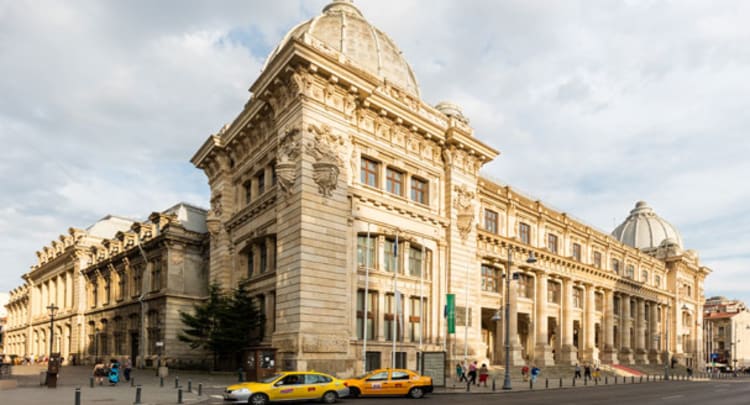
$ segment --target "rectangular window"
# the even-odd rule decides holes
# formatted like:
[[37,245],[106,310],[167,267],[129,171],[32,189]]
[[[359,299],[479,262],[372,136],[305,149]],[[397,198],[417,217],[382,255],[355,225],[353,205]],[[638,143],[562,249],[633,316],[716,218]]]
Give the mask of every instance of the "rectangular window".
[[421,247],[410,246],[409,257],[409,275],[416,277],[421,277],[422,271],[423,261],[423,257]]
[[367,235],[359,235],[358,238],[357,252],[358,256],[358,265],[362,267],[366,267],[375,268],[376,264],[375,250],[377,245],[377,236],[371,235],[368,240]]
[[497,212],[485,208],[485,224],[484,228],[489,232],[497,234],[498,232],[498,216]]
[[482,279],[481,285],[482,291],[491,292],[495,293],[499,292],[499,271],[497,268],[483,264],[481,267]]
[[98,305],[98,281],[99,280],[95,279],[92,282],[91,286],[92,298],[92,307],[97,307]]
[[601,268],[602,264],[602,256],[600,252],[594,252],[593,257],[593,263],[596,268]]
[[270,166],[271,174],[271,185],[274,186],[277,184],[277,175],[275,167],[276,163],[274,162],[272,162]]
[[630,302],[630,316],[631,318],[635,318],[636,316],[636,309],[637,311],[636,302],[632,300]]
[[397,256],[397,247],[395,241],[396,240],[386,239],[385,244],[384,254],[385,262],[385,271],[392,272],[396,272]]
[[534,286],[534,278],[526,274],[520,273],[518,281],[518,296],[525,298],[533,298]]
[[531,234],[530,226],[527,224],[522,222],[520,223],[519,224],[519,237],[522,243],[529,244],[530,244]]
[[427,185],[428,185],[427,181],[415,177],[411,177],[411,200],[421,204],[427,205],[428,190]]
[[252,185],[250,181],[248,181],[243,184],[244,193],[245,197],[245,203],[248,204],[251,202],[252,196]]
[[661,288],[661,277],[659,275],[655,275],[654,278],[654,284],[657,288]]
[[378,187],[379,180],[378,177],[379,164],[376,162],[363,157],[361,160],[361,183],[365,184],[372,187]]
[[158,291],[161,289],[162,267],[161,261],[162,260],[158,259],[152,262],[152,268],[151,291]]
[[109,275],[107,275],[104,279],[104,292],[103,303],[104,305],[109,304],[111,291],[111,279]]
[[401,317],[403,313],[403,295],[398,300],[398,304],[393,294],[386,294],[385,299],[384,328],[384,336],[387,341],[393,341],[394,327],[395,329],[396,337],[396,341],[402,341],[401,321]]
[[573,243],[572,246],[572,255],[575,260],[580,261],[581,261],[581,245],[577,243]]
[[632,279],[634,278],[634,266],[632,265],[628,265],[626,271],[626,277]]
[[426,298],[421,299],[418,297],[411,297],[410,302],[409,330],[411,342],[418,342],[424,333],[424,325],[426,318],[427,307]]
[[559,304],[560,302],[561,293],[560,288],[560,284],[552,281],[548,281],[548,294],[547,301],[550,303],[554,303]]
[[268,270],[268,257],[267,246],[264,242],[259,245],[259,259],[260,263],[259,264],[260,268],[259,270],[261,274],[267,272]]
[[616,259],[612,259],[611,263],[612,265],[612,271],[619,275],[620,273],[620,262]]
[[559,253],[558,252],[558,239],[557,235],[549,233],[548,234],[547,243],[547,247],[549,251],[555,254]]
[[125,295],[127,292],[127,277],[125,271],[122,271],[118,272],[118,285],[117,300],[119,301],[124,299]]
[[399,196],[403,196],[403,190],[404,174],[401,172],[389,167],[386,172],[386,191]]
[[367,303],[367,313],[366,317],[364,312],[365,300],[365,290],[358,290],[357,297],[357,338],[361,340],[364,335],[364,326],[365,318],[367,321],[367,339],[370,340],[375,338],[376,334],[374,328],[374,323],[375,315],[377,312],[377,291],[368,291],[369,299]]
[[258,187],[258,196],[262,195],[265,191],[265,172],[264,170],[260,170],[255,176]]
[[603,294],[597,293],[595,295],[595,311],[601,312],[603,309],[603,303],[604,299]]
[[619,297],[614,297],[613,300],[613,314],[615,315],[619,315],[620,313],[621,302]]
[[641,281],[645,283],[648,283],[649,274],[648,271],[644,270],[642,270],[641,277]]

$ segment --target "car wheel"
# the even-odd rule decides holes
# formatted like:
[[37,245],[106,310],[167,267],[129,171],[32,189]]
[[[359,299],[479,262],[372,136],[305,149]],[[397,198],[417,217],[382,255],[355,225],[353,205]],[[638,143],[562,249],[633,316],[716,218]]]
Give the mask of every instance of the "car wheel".
[[424,390],[420,387],[414,387],[409,391],[408,395],[410,398],[417,399],[422,398],[424,395]]
[[358,388],[350,387],[349,392],[349,396],[353,398],[357,398],[360,397],[361,393],[359,389]]
[[254,394],[249,398],[248,403],[250,405],[266,405],[268,402],[268,397],[264,394]]
[[326,403],[327,404],[332,404],[336,402],[338,398],[338,396],[336,392],[332,391],[327,391],[322,397],[322,402]]

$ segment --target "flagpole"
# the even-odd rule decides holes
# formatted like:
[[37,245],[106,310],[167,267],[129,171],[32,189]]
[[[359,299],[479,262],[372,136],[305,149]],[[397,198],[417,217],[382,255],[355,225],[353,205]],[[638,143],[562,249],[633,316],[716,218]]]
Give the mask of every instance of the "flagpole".
[[393,284],[394,292],[394,303],[395,307],[392,332],[392,368],[396,368],[396,351],[397,327],[398,323],[397,323],[399,308],[399,300],[397,286],[398,262],[398,231],[396,235],[394,247],[393,252],[395,264],[394,267],[394,280]]
[[468,357],[468,342],[469,306],[469,270],[468,265],[466,266],[465,295],[466,295],[465,300],[465,309],[464,328],[465,332],[464,347],[464,362],[466,362]]
[[[420,360],[421,358],[423,349],[422,345],[423,345],[424,322],[426,321],[424,315],[423,290],[424,278],[424,274],[426,266],[425,248],[424,239],[422,241],[422,248],[421,259],[419,295],[420,299],[419,313],[420,319],[419,342]],[[422,370],[421,364],[418,364],[418,369],[421,374]]]
[[371,264],[370,251],[371,244],[370,233],[370,222],[367,225],[367,239],[365,257],[366,255],[365,262],[366,270],[365,279],[364,302],[363,327],[363,352],[362,356],[363,360],[363,373],[367,373],[367,357],[366,359],[367,351],[368,327],[369,312],[368,314],[369,288],[369,269]]

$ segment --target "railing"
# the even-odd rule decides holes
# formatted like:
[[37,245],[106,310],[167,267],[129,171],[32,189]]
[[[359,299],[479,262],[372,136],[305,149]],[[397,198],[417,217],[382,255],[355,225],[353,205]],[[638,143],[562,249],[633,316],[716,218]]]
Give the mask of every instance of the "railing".
[[4,364],[0,364],[0,379],[6,379],[10,378],[12,370],[12,368],[11,364],[7,363],[2,363]]

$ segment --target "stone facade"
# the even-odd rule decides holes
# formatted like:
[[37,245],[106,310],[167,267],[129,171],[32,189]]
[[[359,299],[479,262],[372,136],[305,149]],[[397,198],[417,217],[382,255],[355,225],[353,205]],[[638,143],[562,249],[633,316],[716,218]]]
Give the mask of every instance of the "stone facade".
[[[182,327],[178,312],[192,309],[193,304],[207,295],[208,276],[207,272],[205,210],[185,204],[179,204],[163,212],[152,214],[147,222],[138,222],[118,217],[108,216],[85,230],[71,229],[69,233],[37,253],[39,261],[24,277],[26,284],[13,290],[7,307],[9,317],[7,355],[46,357],[49,353],[50,318],[46,307],[53,303],[59,307],[55,320],[55,339],[52,351],[61,353],[65,362],[92,363],[95,357],[131,356],[137,365],[149,365],[161,354],[169,364],[201,364],[203,354],[178,341],[176,336]],[[156,342],[164,342],[158,348]]]
[[750,314],[741,300],[729,300],[723,297],[712,297],[706,301],[704,308],[704,331],[708,366],[742,368],[750,367]]
[[[246,282],[264,303],[270,319],[262,347],[275,348],[281,368],[326,370],[344,375],[362,372],[367,357],[368,367],[400,365],[416,368],[418,351],[447,351],[452,360],[468,357],[494,363],[501,362],[501,325],[492,319],[504,301],[505,294],[510,294],[512,364],[530,360],[539,365],[584,361],[618,363],[659,363],[665,350],[689,366],[701,361],[703,282],[710,270],[700,265],[697,254],[667,240],[660,246],[631,246],[478,174],[481,167],[499,155],[496,150],[473,137],[473,131],[458,106],[444,102],[432,107],[420,99],[411,70],[390,41],[384,52],[377,42],[383,33],[363,24],[363,16],[350,1],[337,0],[325,7],[322,15],[294,28],[274,51],[251,89],[252,96],[235,120],[207,139],[191,161],[208,176],[212,207],[207,219],[210,235],[210,278],[228,287]],[[456,334],[447,335],[443,310],[447,294],[456,294],[458,322]],[[510,255],[517,277],[508,293],[501,286]],[[539,260],[531,266],[523,261],[532,252]],[[382,69],[386,63],[394,63],[394,69]],[[638,214],[651,208],[638,205]]]

